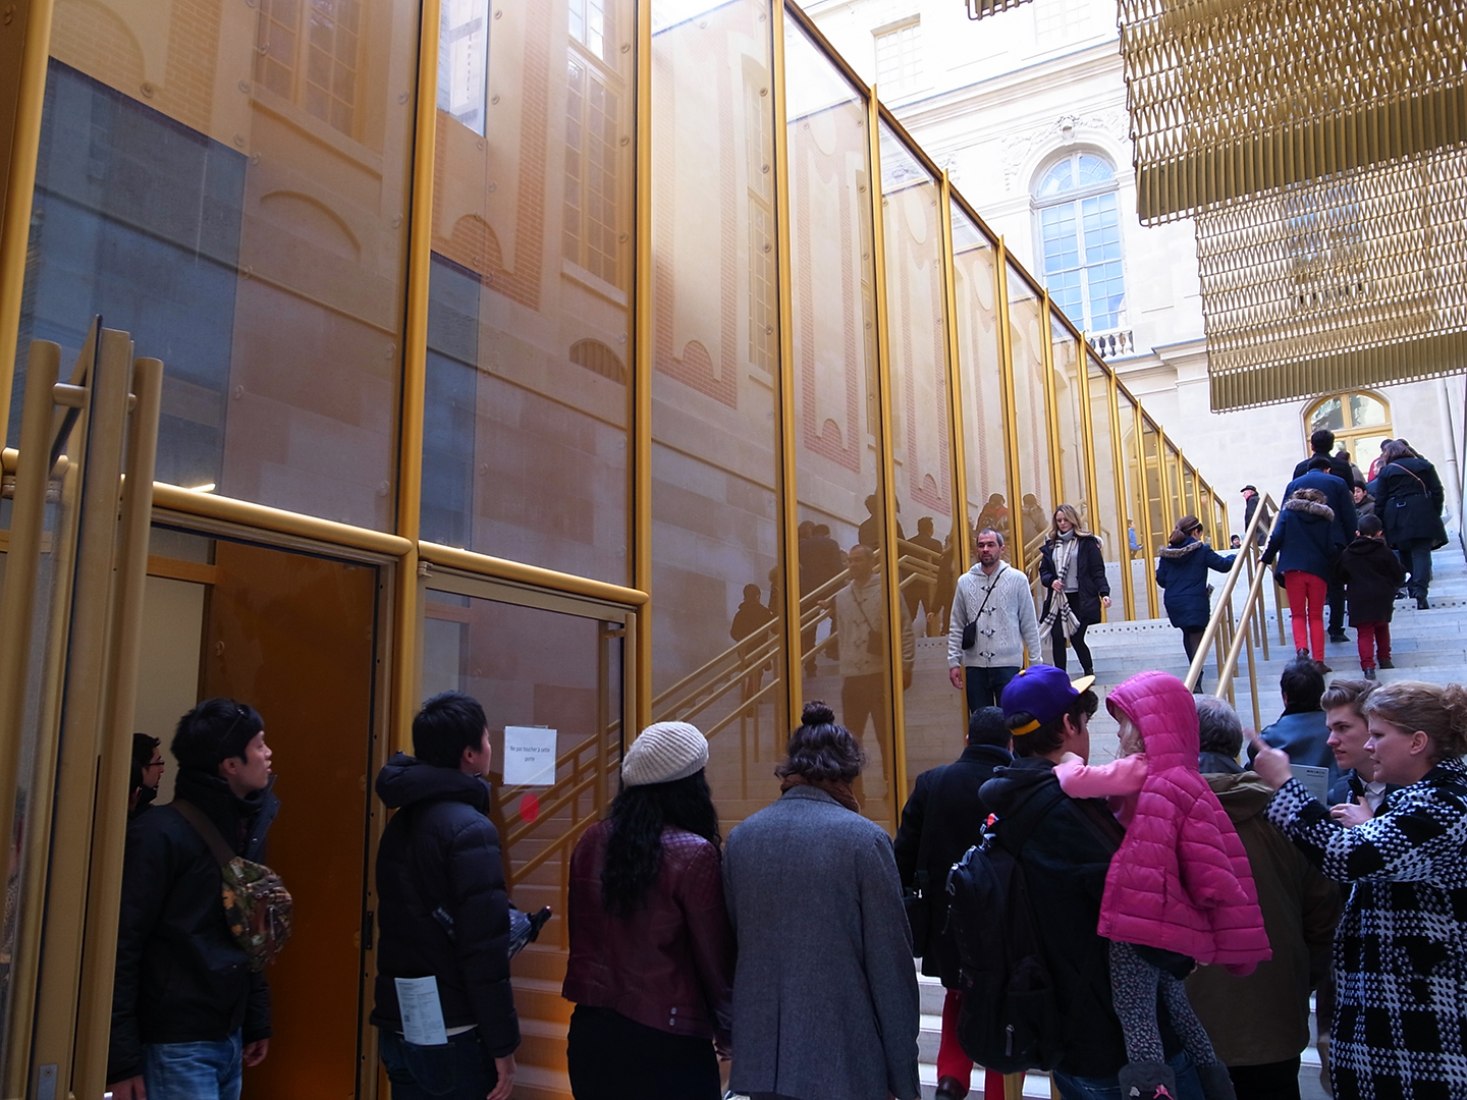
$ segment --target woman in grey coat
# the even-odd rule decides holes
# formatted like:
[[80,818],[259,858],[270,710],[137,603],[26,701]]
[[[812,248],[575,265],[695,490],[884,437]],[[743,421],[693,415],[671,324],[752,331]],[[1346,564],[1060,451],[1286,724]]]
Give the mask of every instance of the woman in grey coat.
[[919,1029],[918,992],[900,883],[890,840],[882,829],[860,815],[850,788],[863,762],[858,744],[823,702],[806,704],[802,724],[791,736],[787,758],[775,771],[782,781],[782,798],[732,829],[724,859],[725,894],[738,945],[733,997],[733,1089],[759,1100],[911,1100],[919,1096],[917,1036]]

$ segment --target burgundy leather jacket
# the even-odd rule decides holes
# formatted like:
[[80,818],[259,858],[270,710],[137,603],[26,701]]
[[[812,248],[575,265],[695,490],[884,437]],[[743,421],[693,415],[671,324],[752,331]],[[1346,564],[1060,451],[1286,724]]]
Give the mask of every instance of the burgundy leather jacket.
[[606,912],[601,899],[601,876],[611,822],[603,821],[586,830],[571,858],[569,900],[570,957],[561,995],[577,1004],[610,1009],[638,1023],[677,1035],[713,1038],[726,1045],[730,1039],[734,941],[725,906],[719,848],[701,837],[669,826],[662,834],[662,867],[643,907],[629,918],[614,918]]

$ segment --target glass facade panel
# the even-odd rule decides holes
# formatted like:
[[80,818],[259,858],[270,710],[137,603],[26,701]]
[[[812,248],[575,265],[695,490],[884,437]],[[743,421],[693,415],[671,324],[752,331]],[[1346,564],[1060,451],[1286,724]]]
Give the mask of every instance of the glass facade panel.
[[1088,411],[1093,452],[1096,492],[1091,511],[1090,528],[1100,540],[1113,602],[1105,614],[1109,621],[1130,617],[1123,597],[1125,589],[1122,573],[1131,556],[1127,514],[1122,487],[1117,483],[1115,449],[1121,443],[1113,430],[1111,418],[1110,374],[1099,359],[1087,353],[1085,363],[1087,371]]
[[[233,5],[207,0],[186,6],[58,4],[54,19],[19,345],[20,374],[31,338],[54,339],[73,355],[93,313],[134,336],[138,354],[163,359],[165,375],[157,479],[369,528],[388,529],[395,523],[406,238],[420,7],[404,0],[373,3]],[[14,437],[19,405],[12,401],[10,437]]]
[[1170,497],[1165,473],[1162,464],[1162,450],[1160,433],[1143,413],[1142,418],[1142,442],[1144,457],[1144,489],[1154,545],[1153,554],[1166,543],[1167,537],[1181,514]]
[[938,590],[945,540],[949,539],[957,512],[953,461],[951,387],[948,365],[947,312],[943,257],[943,209],[937,180],[898,135],[883,123],[880,130],[884,259],[891,391],[893,464],[897,510],[907,536],[899,541],[900,614],[910,619],[914,635],[914,678],[905,698],[905,744],[908,777],[951,759],[965,729],[964,703],[946,678],[946,639],[939,596],[950,606],[951,598]]
[[[635,4],[630,0],[593,4],[549,0],[495,9],[488,45],[488,106],[482,133],[440,106],[437,117],[421,529],[425,539],[614,583],[629,584],[629,422],[633,361],[630,348],[634,188]],[[711,389],[734,384],[733,368],[692,340],[674,352],[697,383]]]
[[1099,522],[1092,516],[1086,468],[1086,447],[1083,422],[1084,416],[1084,398],[1080,376],[1082,344],[1064,324],[1051,320],[1052,359],[1059,438],[1061,501],[1073,505],[1091,529]]
[[[891,685],[887,593],[887,523],[875,333],[873,237],[867,101],[794,21],[787,23],[786,47],[792,295],[795,463],[799,520],[814,525],[800,555],[803,698],[831,701],[840,720],[860,739],[869,759],[863,779],[863,811],[878,821],[893,820],[901,796],[894,789]],[[899,641],[910,639],[910,624],[903,618]]]
[[[782,588],[779,391],[777,387],[777,257],[773,235],[774,175],[772,70],[767,5],[756,0],[734,0],[693,19],[676,18],[686,4],[665,0],[653,4],[653,149],[661,152],[653,177],[654,353],[652,384],[652,588],[660,594],[652,609],[654,718],[694,721],[720,747],[726,742],[760,767],[709,768],[715,799],[768,799],[772,794],[768,767],[788,738],[788,692],[784,674],[785,600]],[[730,273],[724,280],[707,278],[710,269]],[[709,56],[728,59],[710,70]]]
[[[955,204],[952,211],[957,337],[962,407],[967,500],[964,511],[970,538],[967,561],[973,557],[972,537],[979,528],[992,527],[1010,537],[1009,502],[1012,498],[1007,468],[1001,337],[997,299],[997,256],[993,243],[961,207]],[[961,568],[960,542],[953,539],[954,570]],[[952,581],[946,589],[950,605]]]
[[[550,904],[558,915],[565,913],[566,862],[582,829],[602,816],[618,789],[621,754],[629,739],[623,731],[624,618],[610,611],[605,619],[454,591],[430,590],[425,594],[421,696],[448,690],[464,691],[481,701],[489,723],[494,794],[489,812],[500,833],[505,869],[517,907],[528,912]],[[547,735],[554,748],[554,767],[530,782],[504,783],[506,728]],[[564,947],[567,921],[556,919],[544,928],[539,943]],[[571,1007],[567,1002],[557,1021],[564,1027]],[[719,769],[710,761],[710,777]]]
[[1011,263],[1008,274],[1008,288],[1016,422],[1013,427],[1019,455],[1018,471],[1021,502],[1013,518],[1015,539],[1022,541],[1024,566],[1031,576],[1037,576],[1038,551],[1048,529],[1053,487],[1049,424],[1047,413],[1045,346],[1048,340],[1042,298]]

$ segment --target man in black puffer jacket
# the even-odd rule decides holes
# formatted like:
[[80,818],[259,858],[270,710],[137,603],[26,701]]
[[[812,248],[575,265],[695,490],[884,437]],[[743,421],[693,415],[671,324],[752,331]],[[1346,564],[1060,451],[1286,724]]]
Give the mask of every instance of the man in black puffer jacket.
[[377,776],[376,791],[388,808],[397,810],[384,833],[377,861],[379,944],[373,1022],[381,1031],[381,1055],[390,1080],[420,1096],[425,1086],[454,1080],[454,1091],[433,1093],[456,1100],[504,1100],[511,1096],[520,1035],[509,977],[509,905],[497,831],[486,816],[490,789],[485,781],[492,755],[485,713],[477,701],[461,693],[447,691],[428,700],[413,721],[414,757],[397,753]]
[[180,719],[170,748],[180,767],[173,802],[137,817],[128,827],[121,898],[107,1082],[115,1100],[232,1100],[239,1097],[242,1069],[264,1060],[270,1037],[270,992],[263,973],[252,972],[247,954],[230,932],[221,900],[221,868],[203,836],[177,810],[174,803],[186,802],[202,811],[238,855],[262,862],[266,833],[278,810],[262,718],[252,707],[222,697],[203,702]]

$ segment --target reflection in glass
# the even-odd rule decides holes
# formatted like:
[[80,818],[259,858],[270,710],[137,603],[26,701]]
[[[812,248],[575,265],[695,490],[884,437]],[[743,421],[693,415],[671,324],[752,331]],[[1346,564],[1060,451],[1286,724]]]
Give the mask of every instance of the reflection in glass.
[[1097,519],[1091,515],[1086,468],[1086,447],[1084,434],[1080,366],[1081,342],[1062,324],[1052,319],[1051,332],[1056,410],[1058,423],[1061,493],[1063,501],[1074,505],[1090,529],[1097,525]]
[[[756,0],[734,0],[693,19],[674,18],[687,5],[660,0],[653,4],[653,149],[679,151],[661,158],[653,178],[653,286],[652,465],[652,558],[653,718],[691,720],[711,738],[713,763],[707,772],[716,801],[770,800],[777,792],[769,773],[789,733],[780,534],[777,284],[774,226],[774,121],[767,5]],[[725,282],[707,277],[710,270],[730,273]],[[709,56],[730,59],[710,72]]]
[[1013,428],[1019,451],[1020,506],[1013,515],[1015,538],[1022,541],[1024,566],[1031,576],[1037,576],[1039,548],[1046,536],[1053,492],[1047,412],[1045,344],[1049,337],[1045,329],[1042,299],[1015,267],[1010,265],[1008,279],[1016,422]]
[[[893,789],[889,633],[866,625],[886,622],[886,509],[880,460],[882,441],[876,371],[873,244],[867,105],[862,95],[793,21],[786,24],[787,110],[791,242],[795,460],[800,522],[811,524],[801,539],[801,634],[804,699],[838,700],[837,715],[862,741],[869,760],[864,775],[863,811],[877,820],[893,820],[900,798]],[[860,578],[848,573],[841,555],[863,546]],[[895,524],[899,538],[906,534],[899,515]]]
[[[465,691],[483,704],[490,726],[494,796],[490,812],[500,833],[505,865],[517,906],[528,911],[547,903],[564,914],[564,863],[583,827],[600,818],[617,790],[621,753],[627,740],[621,727],[623,639],[620,623],[483,598],[429,590],[425,602],[422,695],[448,690]],[[556,751],[552,782],[504,784],[506,727],[541,727],[554,731]],[[546,927],[539,942],[563,945],[566,921],[556,919]]]
[[952,596],[938,587],[941,578],[952,588],[951,566],[943,574],[944,541],[949,539],[956,507],[952,453],[952,422],[943,261],[943,210],[937,179],[884,121],[880,128],[884,259],[891,391],[893,462],[897,508],[906,525],[906,538],[899,540],[899,613],[922,643],[914,647],[916,675],[907,694],[904,725],[907,774],[911,776],[953,758],[953,745],[964,731],[964,705],[946,678],[946,615]]
[[[955,204],[951,212],[956,286],[956,311],[954,322],[957,331],[965,446],[967,500],[965,510],[971,536],[979,527],[992,527],[1009,537],[1008,502],[1011,498],[1004,447],[1004,412],[997,286],[996,252],[993,245],[964,210]],[[963,548],[955,543],[954,552]]]
[[269,0],[256,5],[125,5],[57,4],[54,16],[18,357],[35,337],[54,339],[73,354],[92,314],[133,335],[139,355],[157,356],[166,363],[156,476],[162,481],[372,528],[393,527],[409,175],[420,8],[405,0],[321,5]]
[[489,97],[483,132],[439,107],[434,175],[430,313],[421,516],[423,538],[613,583],[629,584],[628,411],[629,407],[635,48],[635,4],[629,0],[593,4],[553,0],[495,10],[488,42]]
[[1122,572],[1130,561],[1132,548],[1141,546],[1139,537],[1131,538],[1134,532],[1126,518],[1121,487],[1116,483],[1115,448],[1119,443],[1112,432],[1109,372],[1093,353],[1087,353],[1085,363],[1087,373],[1090,425],[1097,497],[1093,503],[1092,531],[1100,540],[1113,602],[1105,617],[1113,621],[1129,616],[1123,600]]

